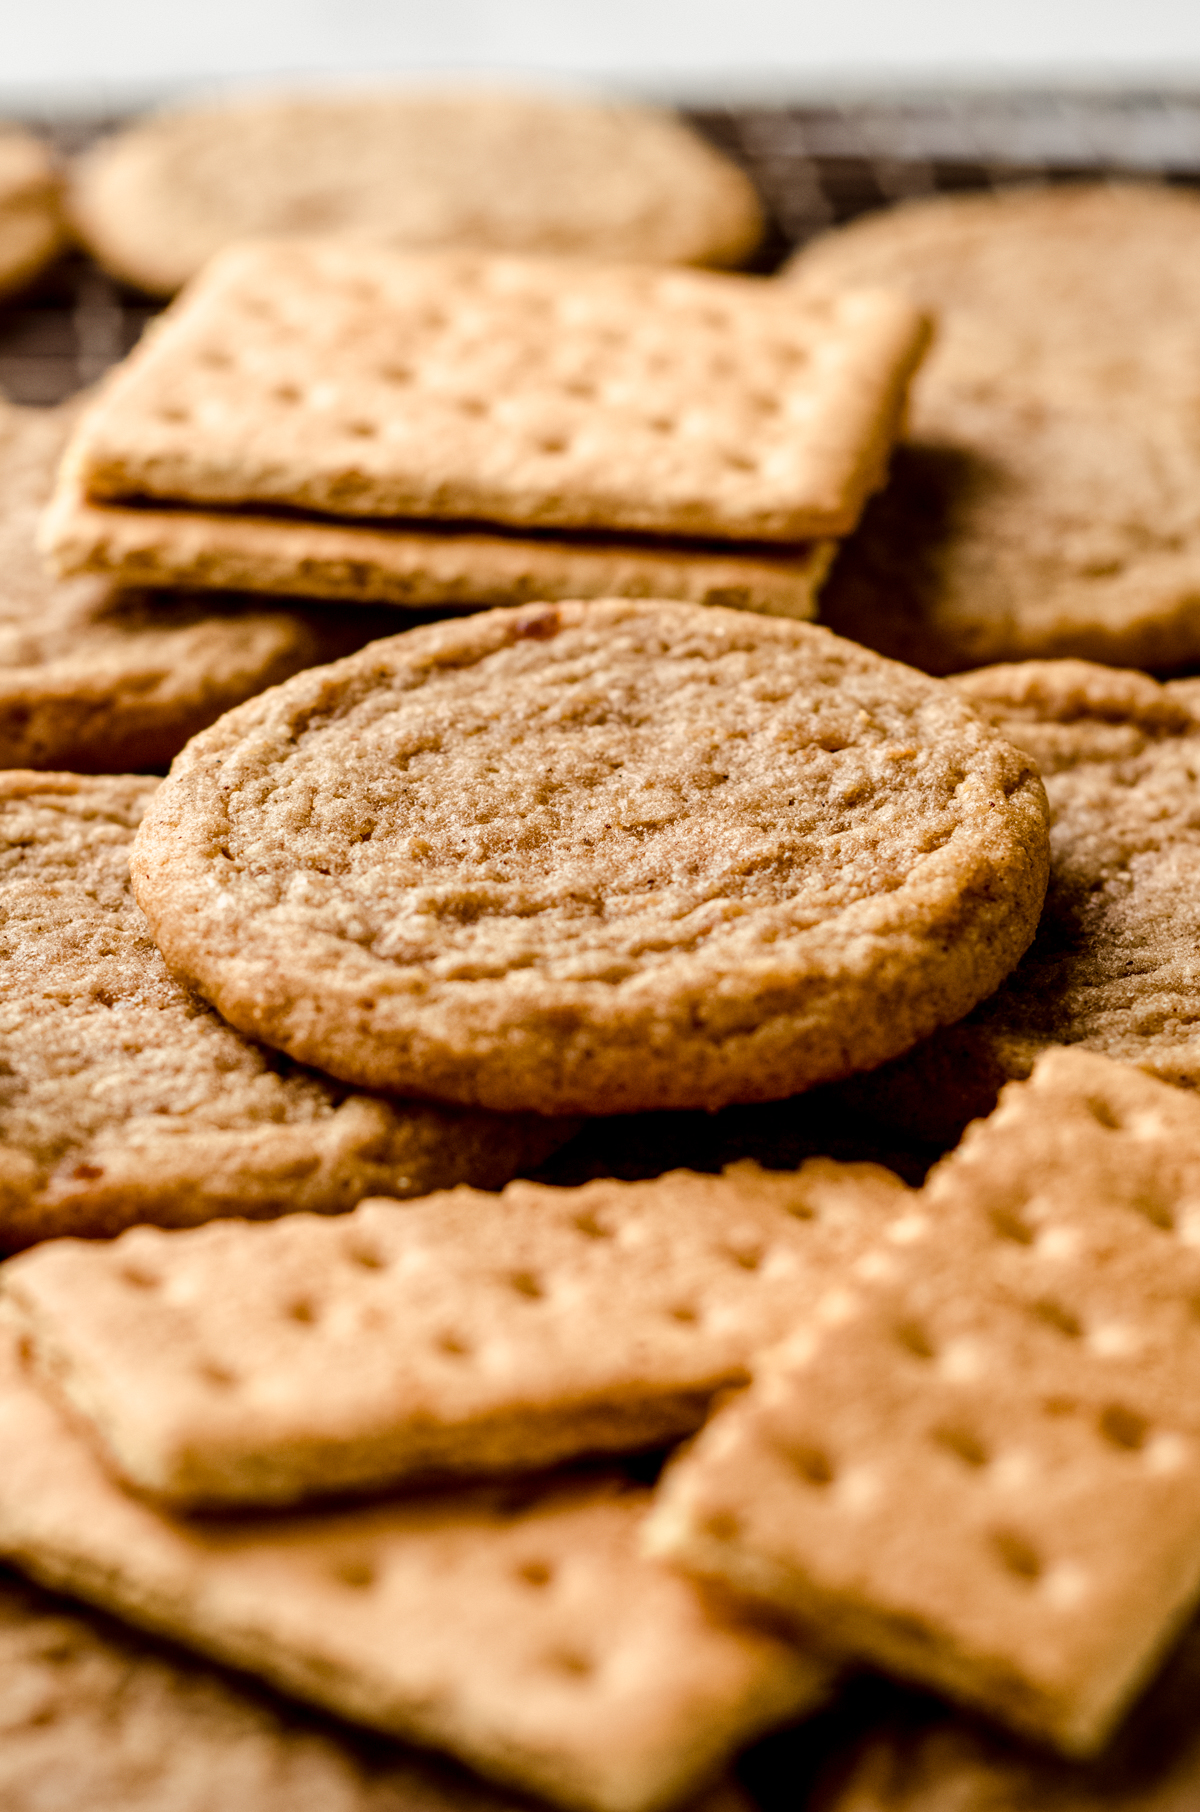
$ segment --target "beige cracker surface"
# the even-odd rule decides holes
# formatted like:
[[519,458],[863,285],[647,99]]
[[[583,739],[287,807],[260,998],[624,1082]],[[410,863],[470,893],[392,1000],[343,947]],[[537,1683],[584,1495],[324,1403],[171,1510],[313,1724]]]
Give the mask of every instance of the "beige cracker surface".
[[543,599],[662,596],[807,620],[816,615],[816,594],[828,570],[837,543],[824,539],[787,549],[615,537],[487,532],[451,525],[349,521],[92,502],[70,476],[60,483],[42,520],[41,539],[59,570],[118,578],[126,585],[177,586],[328,598],[407,607],[516,604]]
[[826,620],[840,632],[935,673],[1029,657],[1072,656],[1162,670],[1200,657],[1200,456],[1194,431],[1200,361],[1200,200],[1184,189],[1128,184],[1076,185],[911,203],[828,235],[800,253],[789,273],[803,291],[880,283],[900,286],[939,318],[935,349],[914,384],[906,443],[896,454],[891,486],[874,504],[826,593]]
[[6,1812],[517,1812],[520,1802],[448,1767],[341,1729],[184,1655],[52,1597],[5,1571],[0,1576],[0,1797]]
[[187,1524],[164,1516],[113,1485],[85,1444],[26,1379],[11,1343],[0,1358],[0,1433],[7,1459],[0,1481],[0,1551],[43,1582],[75,1593],[368,1726],[449,1751],[492,1777],[586,1812],[650,1812],[705,1784],[735,1749],[761,1730],[811,1708],[829,1688],[826,1667],[739,1617],[683,1578],[639,1557],[636,1543],[648,1493],[612,1478],[378,1504],[319,1517]]
[[843,1646],[1076,1754],[1100,1747],[1200,1593],[1200,1327],[1196,1208],[1200,1178],[1200,1103],[1134,1070],[1086,1052],[1047,1052],[1028,1083],[1009,1084],[998,1107],[934,1173],[912,1209],[788,1342],[759,1362],[752,1388],[715,1417],[668,1476],[650,1533],[652,1550],[733,1585]]
[[461,1180],[497,1186],[559,1142],[562,1134],[537,1122],[503,1120],[358,1095],[253,1046],[169,978],[128,887],[128,856],[134,830],[158,782],[146,777],[83,777],[18,771],[0,774],[0,1034],[4,1081],[0,1112],[0,1247],[9,1250],[58,1233],[108,1236],[141,1219],[187,1226],[222,1214],[271,1215],[295,1209],[342,1210],[374,1190],[416,1194]]
[[826,1770],[826,1779],[813,1798],[811,1812],[1191,1812],[1200,1801],[1200,1734],[1195,1713],[1200,1680],[1200,1636],[1194,1624],[1113,1743],[1091,1763],[1073,1763],[1016,1744],[929,1704],[899,1706]]
[[762,232],[762,215],[752,184],[733,165],[672,117],[649,109],[489,91],[366,92],[349,94],[264,94],[164,111],[105,139],[74,163],[69,197],[73,223],[97,258],[115,274],[155,293],[170,294],[229,240],[263,233],[324,232],[366,236],[404,247],[445,245],[664,262],[735,264],[751,252]]
[[279,507],[346,518],[473,521],[527,528],[594,529],[792,544],[850,530],[883,472],[909,378],[925,346],[925,319],[900,296],[876,290],[807,301],[762,279],[619,265],[400,251],[316,240],[243,242],[219,254],[108,380],[72,443],[67,470],[92,500]]
[[60,210],[58,175],[46,147],[31,135],[12,126],[0,126],[0,296],[12,294],[34,278],[62,248],[64,236]]
[[1194,680],[1159,684],[1140,673],[1063,660],[982,669],[957,681],[960,692],[1008,739],[1037,760],[1051,805],[1051,878],[1039,931],[1026,957],[998,991],[965,1019],[854,1086],[856,1100],[874,1114],[934,1138],[954,1136],[973,1115],[988,1112],[1003,1081],[1028,1075],[1038,1053],[1050,1044],[1083,1045],[1187,1087],[1200,1085],[1200,1016],[1196,994],[1196,952],[1200,936],[1200,836],[1195,803],[1200,764],[1200,688]]
[[95,577],[59,582],[48,575],[34,547],[37,522],[79,407],[28,409],[0,404],[0,765],[116,772],[166,765],[187,739],[226,709],[305,666],[335,658],[386,629],[375,612],[322,613],[297,609],[253,610],[235,604],[117,590]]
[[169,965],[242,1029],[346,1079],[505,1109],[594,1113],[782,1098],[809,1084],[883,1061],[991,991],[1027,945],[1040,907],[1046,866],[1044,798],[1037,773],[944,687],[805,625],[676,603],[535,606],[420,628],[289,683],[234,711],[187,747],[144,822],[133,860],[134,889]]
[[426,1472],[514,1471],[553,1463],[574,1454],[651,1446],[694,1430],[718,1389],[747,1381],[753,1353],[783,1337],[821,1291],[903,1212],[909,1193],[889,1171],[813,1160],[797,1174],[772,1174],[746,1162],[715,1178],[681,1171],[644,1183],[597,1181],[569,1190],[515,1182],[498,1197],[463,1189],[407,1204],[370,1200],[336,1222],[292,1214],[266,1228],[228,1221],[186,1237],[140,1230],[113,1243],[49,1242],[0,1271],[7,1300],[29,1334],[38,1368],[94,1426],[110,1460],[131,1484],[177,1503],[278,1503]]

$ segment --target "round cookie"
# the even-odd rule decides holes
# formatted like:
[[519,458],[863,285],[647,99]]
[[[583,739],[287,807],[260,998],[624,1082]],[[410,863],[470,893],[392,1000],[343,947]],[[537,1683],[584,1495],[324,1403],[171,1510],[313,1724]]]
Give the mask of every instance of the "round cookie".
[[453,246],[667,263],[738,264],[755,248],[764,227],[761,209],[750,179],[675,118],[649,109],[490,91],[266,94],[166,111],[104,140],[76,162],[69,204],[76,229],[94,255],[114,274],[155,294],[171,294],[230,239],[260,234],[350,232],[409,247]]
[[1051,1044],[1078,1044],[1186,1087],[1200,1087],[1200,993],[1196,984],[1200,929],[1200,679],[1159,683],[1137,672],[1066,661],[1002,666],[965,675],[957,688],[1004,736],[1035,758],[1045,779],[1052,814],[1050,882],[1038,935],[1020,964],[995,994],[960,1024],[941,1031],[904,1058],[851,1085],[857,1102],[923,1138],[952,1139],[970,1118],[989,1112],[1004,1081],[1028,1076],[1039,1053]]
[[804,624],[675,602],[612,601],[513,608],[415,630],[292,681],[229,714],[185,749],[146,817],[131,862],[135,891],[168,964],[242,1029],[350,1081],[498,1108],[598,1113],[769,1100],[883,1061],[990,993],[1029,943],[1041,905],[1047,864],[1044,793],[1036,771],[944,686]]
[[789,266],[788,279],[811,289],[878,283],[901,286],[939,317],[933,349],[913,382],[907,438],[894,454],[890,486],[872,502],[822,593],[822,619],[840,633],[937,674],[1000,661],[1071,656],[1165,672],[1200,659],[1200,441],[1195,432],[1200,374],[1200,196],[1180,189],[1129,184],[1064,186],[917,202],[866,218],[813,242]]
[[420,1195],[461,1181],[496,1188],[563,1142],[562,1124],[473,1114],[354,1093],[251,1044],[171,980],[128,887],[128,855],[135,828],[158,782],[141,776],[85,777],[15,771],[0,778],[0,1252],[61,1235],[108,1237],[137,1222],[188,1227],[222,1215],[265,1219],[288,1211],[346,1211],[368,1194]]
[[304,667],[335,658],[396,626],[389,611],[277,608],[266,611],[237,602],[167,593],[120,592],[94,577],[60,581],[49,576],[35,548],[35,532],[78,406],[47,410],[0,405],[0,767],[51,767],[116,772],[165,766],[189,738],[228,708]]
[[47,266],[64,245],[64,233],[59,201],[59,179],[48,151],[41,142],[19,128],[0,125],[0,299],[19,290]]

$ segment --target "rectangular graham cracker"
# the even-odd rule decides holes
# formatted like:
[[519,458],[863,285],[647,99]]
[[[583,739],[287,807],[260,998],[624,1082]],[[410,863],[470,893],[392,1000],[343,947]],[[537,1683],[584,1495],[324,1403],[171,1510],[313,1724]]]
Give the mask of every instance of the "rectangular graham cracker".
[[150,499],[215,506],[276,505],[343,518],[420,518],[790,543],[848,533],[882,477],[910,378],[927,341],[927,322],[903,296],[873,289],[810,300],[771,280],[657,268],[452,253],[420,253],[320,239],[246,242],[220,252],[112,377],[80,426],[65,465],[91,500]]
[[9,1263],[0,1274],[10,1312],[22,1321],[38,1370],[93,1426],[114,1468],[140,1489],[178,1504],[284,1503],[334,1490],[428,1475],[532,1470],[580,1453],[629,1450],[663,1442],[698,1428],[716,1390],[746,1381],[753,1352],[782,1338],[821,1290],[902,1215],[912,1192],[887,1170],[814,1159],[793,1175],[737,1163],[719,1177],[680,1172],[636,1184],[603,1179],[567,1190],[518,1181],[498,1196],[464,1188],[412,1202],[366,1201],[347,1217],[287,1216],[268,1227],[228,1220],[182,1236],[142,1227],[111,1243],[52,1241]]
[[650,1550],[743,1590],[839,1645],[1081,1756],[1099,1748],[1200,1592],[1200,1102],[1132,1069],[1077,1050],[1057,1049],[1041,1059],[1030,1082],[1009,1085],[993,1118],[977,1125],[911,1201],[912,1209],[795,1335],[759,1363],[752,1388],[717,1415],[666,1478],[648,1536]]
[[[229,1676],[205,1662],[83,1610],[3,1569],[0,1573],[0,1804],[6,1812],[530,1812],[526,1798],[490,1786],[443,1760],[361,1734]],[[753,1812],[747,1802],[727,1801],[724,1785],[691,1812]]]
[[674,1572],[640,1557],[637,1543],[647,1492],[616,1477],[590,1477],[385,1503],[317,1516],[186,1524],[160,1513],[113,1484],[87,1445],[29,1380],[11,1331],[0,1331],[0,1553],[44,1584],[71,1593],[369,1727],[450,1752],[486,1775],[584,1812],[650,1812],[698,1789],[755,1733],[811,1709],[829,1690],[828,1666],[751,1623]]
[[97,573],[136,587],[214,589],[388,604],[403,607],[510,605],[533,601],[611,597],[664,597],[805,620],[816,617],[817,595],[832,562],[837,542],[823,539],[779,550],[598,538],[490,533],[433,524],[387,524],[95,502],[84,497],[76,480],[66,479],[43,517],[41,542],[62,574]]

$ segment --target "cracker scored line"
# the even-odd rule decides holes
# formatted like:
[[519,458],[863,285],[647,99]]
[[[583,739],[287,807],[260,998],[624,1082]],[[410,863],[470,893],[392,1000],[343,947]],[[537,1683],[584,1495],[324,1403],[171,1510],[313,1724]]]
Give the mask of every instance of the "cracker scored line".
[[1200,1254],[1189,1204],[1200,1181],[1200,1104],[1142,1074],[1086,1053],[1061,1049],[1042,1057],[1029,1083],[1009,1085],[998,1108],[941,1166],[850,1287],[831,1293],[804,1329],[760,1363],[752,1388],[716,1417],[667,1477],[649,1535],[651,1550],[746,1591],[845,1647],[1080,1755],[1097,1749],[1200,1593]]
[[248,242],[221,252],[107,385],[77,434],[67,466],[91,498],[281,505],[343,517],[466,519],[525,527],[589,528],[790,543],[850,532],[870,491],[881,484],[908,383],[928,337],[923,315],[889,291],[865,291],[811,302],[760,279],[464,254],[416,254],[318,240]]
[[[140,1229],[107,1246],[66,1240],[42,1245],[0,1271],[7,1302],[30,1338],[38,1369],[92,1423],[117,1471],[140,1489],[179,1504],[276,1503],[424,1474],[530,1470],[578,1454],[652,1446],[695,1430],[716,1390],[745,1380],[754,1350],[781,1338],[822,1288],[903,1213],[910,1192],[887,1170],[814,1159],[793,1177],[739,1163],[719,1178],[679,1172],[645,1183],[598,1181],[570,1190],[517,1182],[498,1197],[463,1188],[415,1202],[367,1201],[346,1217],[289,1216],[264,1228],[226,1221],[189,1238]],[[620,1302],[620,1339],[613,1339],[613,1302]]]
[[24,1373],[15,1342],[6,1334],[0,1358],[0,1552],[45,1584],[66,1590],[368,1726],[450,1752],[500,1782],[540,1793],[578,1812],[650,1812],[704,1786],[734,1750],[762,1730],[814,1707],[829,1689],[827,1666],[709,1600],[687,1580],[638,1557],[636,1538],[647,1493],[611,1478],[386,1504],[317,1517],[185,1525],[124,1494]]

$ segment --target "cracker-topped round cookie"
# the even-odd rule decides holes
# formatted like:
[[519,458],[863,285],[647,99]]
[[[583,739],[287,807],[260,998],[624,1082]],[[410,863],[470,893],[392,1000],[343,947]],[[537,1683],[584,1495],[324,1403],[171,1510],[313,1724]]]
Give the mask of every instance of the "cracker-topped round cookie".
[[774,1098],[885,1060],[992,991],[1032,938],[1048,868],[1045,797],[1036,769],[944,686],[807,625],[664,601],[512,608],[414,630],[296,679],[231,712],[187,746],[152,804],[131,860],[136,894],[168,963],[242,1029],[343,1078],[456,1101],[561,1113],[718,1105]]
[[345,93],[268,93],[166,110],[104,140],[75,164],[71,192],[73,222],[91,251],[113,273],[155,293],[170,294],[231,239],[267,233],[348,233],[413,247],[459,246],[667,263],[738,264],[752,251],[763,230],[762,211],[749,178],[678,120],[658,110],[512,92],[431,89]]

